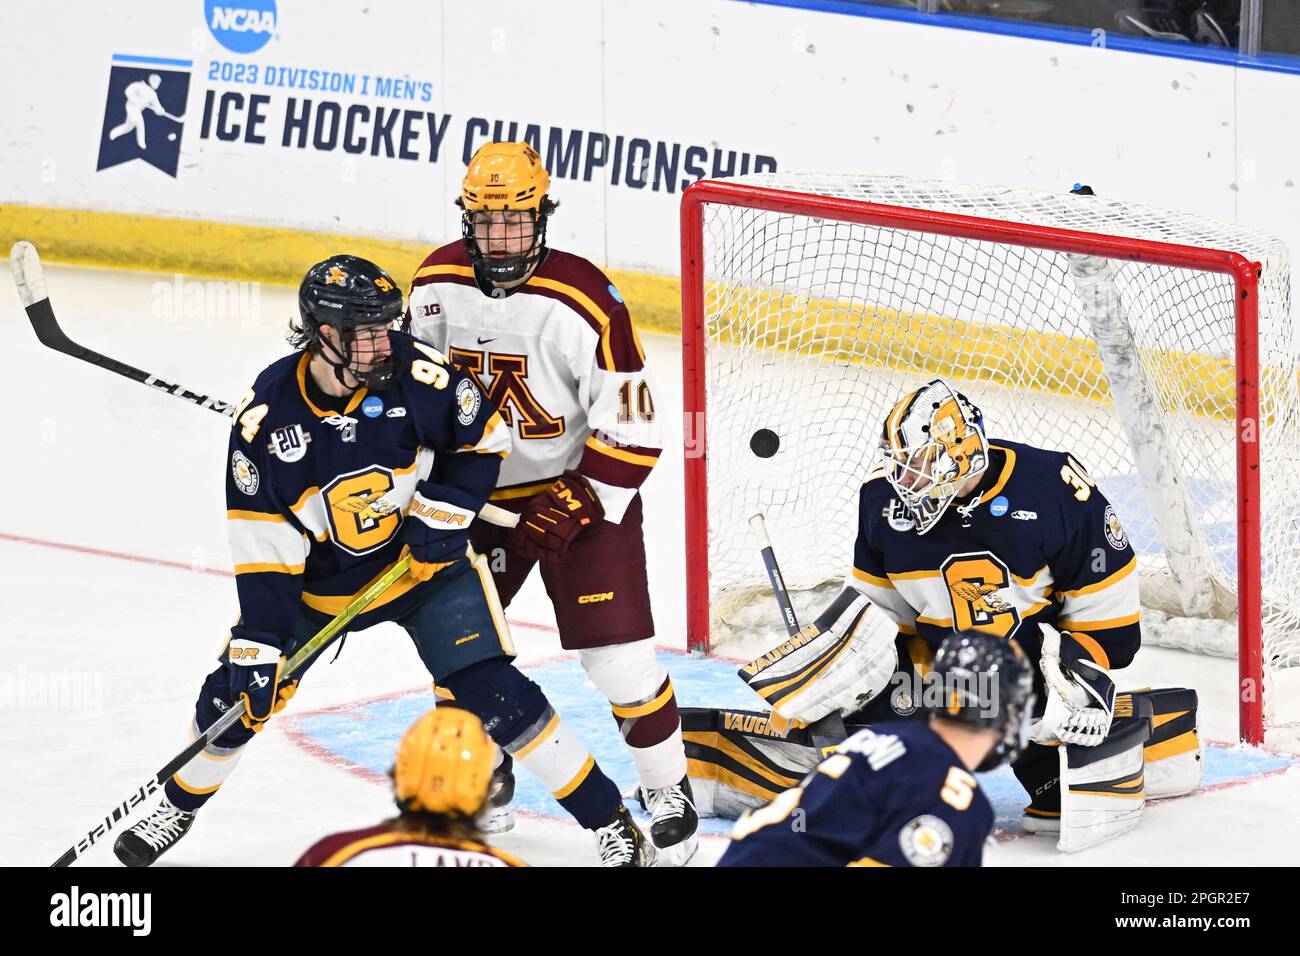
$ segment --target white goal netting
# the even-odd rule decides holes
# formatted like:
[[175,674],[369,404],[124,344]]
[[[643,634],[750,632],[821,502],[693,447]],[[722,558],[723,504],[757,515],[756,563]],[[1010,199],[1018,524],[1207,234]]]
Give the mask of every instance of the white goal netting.
[[[1088,468],[1120,515],[1139,558],[1145,604],[1176,616],[1233,619],[1237,610],[1238,523],[1235,284],[1227,274],[904,229],[854,224],[812,207],[805,213],[776,212],[711,201],[703,209],[704,342],[710,631],[714,644],[753,618],[749,610],[767,584],[746,522],[762,509],[789,587],[796,590],[824,588],[851,565],[858,488],[873,462],[883,415],[903,392],[941,374],[983,408],[988,435],[1071,452]],[[894,178],[770,174],[728,182],[1025,224],[1234,252],[1262,265],[1259,288],[1260,505],[1266,721],[1279,719],[1269,684],[1300,659],[1300,455],[1294,446],[1300,419],[1300,333],[1291,319],[1288,251],[1279,240],[1251,229],[1110,199]],[[762,428],[780,436],[778,454],[760,459],[750,449],[751,436]],[[1199,650],[1236,656],[1236,636],[1214,640],[1198,630]],[[1178,628],[1160,627],[1162,638],[1179,644]]]

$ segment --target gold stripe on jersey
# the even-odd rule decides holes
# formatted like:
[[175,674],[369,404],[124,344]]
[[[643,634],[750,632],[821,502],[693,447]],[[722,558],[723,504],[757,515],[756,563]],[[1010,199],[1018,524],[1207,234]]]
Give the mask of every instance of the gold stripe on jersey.
[[653,468],[658,463],[658,455],[640,455],[608,445],[593,436],[586,441],[586,446],[599,453],[619,460],[624,462],[649,468]]
[[941,572],[934,570],[916,570],[914,571],[894,573],[888,573],[889,580],[894,581],[920,580],[931,578],[942,578]]
[[521,485],[508,488],[497,489],[489,496],[489,500],[508,500],[524,498],[530,498],[547,490],[558,479],[552,478],[535,484]]
[[235,564],[233,570],[236,575],[254,573],[281,573],[293,575],[298,575],[304,573],[306,564],[289,565],[271,562],[252,562],[243,564]]
[[448,264],[441,264],[424,267],[418,270],[414,276],[412,281],[424,278],[440,275],[456,275],[464,277],[475,278],[473,266],[460,266]]
[[281,513],[271,513],[232,509],[228,509],[227,514],[227,520],[242,520],[283,522],[287,523],[287,519]]
[[[608,332],[610,320],[607,314],[588,296],[578,288],[555,280],[533,275],[526,284],[558,292],[574,300],[586,310],[599,326],[600,347],[608,369],[612,370],[616,369]],[[644,362],[644,353],[633,329],[634,343]]]
[[860,569],[855,566],[853,570],[854,577],[866,583],[883,588],[894,589],[894,586],[888,577],[878,577]]
[[[310,608],[333,617],[343,612],[356,595],[316,595],[304,591],[301,597],[301,602]],[[402,596],[421,582],[408,574],[401,577],[367,607],[363,614],[381,607]],[[393,568],[396,562],[385,567],[381,574],[385,574]]]
[[[305,379],[310,358],[310,352],[305,352],[297,365],[296,375],[299,391],[305,403],[314,414],[321,418],[325,418],[339,413],[321,409],[312,402],[308,396]],[[368,388],[363,386],[356,391],[350,399],[342,414],[349,415],[358,407],[368,392]]]
[[1029,577],[1021,577],[1013,572],[1009,572],[1013,580],[1022,587],[1027,588],[1033,587],[1044,573],[1048,571],[1048,567],[1045,565]]
[[1063,619],[1057,622],[1056,627],[1061,630],[1067,630],[1073,632],[1077,630],[1089,631],[1094,630],[1106,630],[1128,626],[1138,623],[1140,619],[1140,611],[1129,615],[1103,620],[1092,621],[1068,620]]
[[644,703],[626,706],[616,705],[611,702],[611,709],[616,717],[627,719],[643,717],[660,709],[673,697],[674,692],[670,679],[662,692],[652,699]]
[[1136,556],[1122,568],[1098,582],[1076,589],[1058,592],[1064,597],[1077,597],[1096,593],[1112,586],[1128,577],[1136,568]]
[[495,411],[485,425],[481,436],[477,443],[472,445],[468,444],[461,446],[457,451],[469,451],[479,454],[498,454],[503,458],[508,457],[510,450],[510,441],[508,433],[498,433],[498,429],[506,428],[499,412]]
[[582,766],[576,775],[564,786],[558,790],[553,792],[553,796],[558,800],[564,799],[573,793],[587,778],[595,766],[594,756],[588,754]]
[[936,627],[952,629],[954,620],[946,618],[930,618],[922,616],[918,616],[917,621],[920,623]]
[[845,866],[850,868],[857,867],[891,867],[891,865],[886,863],[881,862],[869,857],[864,857],[854,861],[850,862]]
[[994,484],[988,491],[981,494],[981,500],[990,501],[999,495],[1011,476],[1016,463],[1016,452],[1012,449],[1000,445],[990,444],[990,450],[1000,450],[1006,455],[1006,462],[1002,471]]

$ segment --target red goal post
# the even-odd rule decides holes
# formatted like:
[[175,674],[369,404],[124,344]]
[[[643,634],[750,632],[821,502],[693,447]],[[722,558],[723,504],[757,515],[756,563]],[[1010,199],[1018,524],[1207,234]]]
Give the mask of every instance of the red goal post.
[[[1261,264],[1236,251],[1081,230],[1048,224],[978,216],[944,209],[912,207],[829,193],[851,190],[809,189],[783,187],[777,177],[763,177],[771,182],[701,181],[686,189],[681,206],[682,325],[686,458],[685,462],[687,638],[691,650],[707,652],[715,642],[711,632],[710,548],[722,530],[710,527],[709,460],[748,454],[748,448],[712,446],[707,438],[717,422],[708,400],[720,383],[710,378],[710,353],[717,346],[708,327],[709,283],[751,281],[733,274],[721,280],[710,272],[712,235],[706,236],[706,215],[717,210],[749,211],[766,216],[774,223],[795,222],[819,229],[831,223],[867,227],[865,245],[869,249],[872,236],[904,236],[924,249],[938,237],[1006,247],[1219,274],[1232,282],[1234,340],[1236,545],[1237,647],[1240,673],[1239,712],[1241,737],[1252,745],[1262,742],[1264,733],[1260,494],[1259,295]],[[840,243],[852,255],[858,241],[851,237]],[[735,351],[740,340],[732,335],[725,348]],[[763,571],[755,550],[753,557],[756,573]],[[831,567],[827,574],[843,573],[844,567]],[[917,369],[914,377],[921,381],[926,369]],[[1079,196],[1065,201],[1088,202]],[[873,303],[865,309],[880,312]]]

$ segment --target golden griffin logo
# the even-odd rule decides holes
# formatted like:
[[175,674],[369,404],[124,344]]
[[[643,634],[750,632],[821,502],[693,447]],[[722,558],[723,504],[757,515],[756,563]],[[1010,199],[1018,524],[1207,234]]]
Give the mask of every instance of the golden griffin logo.
[[1013,607],[997,594],[1000,588],[992,584],[979,584],[968,581],[958,581],[951,585],[952,593],[959,598],[970,603],[972,611],[976,614],[987,614],[991,616],[1014,611]]
[[333,502],[330,506],[339,511],[357,516],[358,520],[364,524],[371,521],[376,521],[396,511],[398,507],[383,497],[383,492],[370,492],[354,494]]
[[334,284],[345,287],[349,274],[337,266],[333,266],[330,270],[326,278],[326,284]]

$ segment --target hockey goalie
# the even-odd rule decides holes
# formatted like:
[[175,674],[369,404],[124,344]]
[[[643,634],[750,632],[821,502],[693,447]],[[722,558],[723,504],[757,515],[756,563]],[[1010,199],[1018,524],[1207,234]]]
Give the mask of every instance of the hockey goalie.
[[874,722],[926,716],[923,678],[941,641],[955,632],[974,631],[1017,640],[1034,666],[1036,707],[1030,743],[1011,765],[1030,798],[1023,817],[1026,829],[1057,834],[1059,849],[1077,851],[1136,827],[1147,797],[1170,796],[1199,787],[1202,767],[1194,690],[1169,689],[1117,694],[1113,674],[1130,664],[1141,643],[1137,561],[1118,516],[1081,463],[1070,454],[986,437],[982,414],[974,404],[939,378],[903,396],[890,410],[882,428],[880,459],[861,488],[854,560],[843,590],[809,627],[740,669],[740,677],[772,708],[769,715],[698,709],[684,711],[683,722],[699,809],[721,816],[737,816],[793,786],[845,735]]

